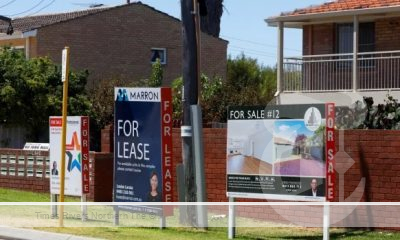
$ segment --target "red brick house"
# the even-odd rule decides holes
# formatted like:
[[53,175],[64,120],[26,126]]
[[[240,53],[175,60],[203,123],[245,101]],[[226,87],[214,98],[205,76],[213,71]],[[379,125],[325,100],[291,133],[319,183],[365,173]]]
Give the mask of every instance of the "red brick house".
[[[400,100],[400,0],[337,0],[318,5],[296,10],[265,19],[269,26],[278,27],[278,79],[277,100],[281,103],[310,103],[331,101],[341,105],[347,105],[366,96],[372,96],[378,102],[382,102],[388,92]],[[284,28],[294,28],[302,30],[303,38],[303,56],[284,57]]]
[[[152,62],[159,56],[164,66],[164,85],[170,84],[173,79],[181,76],[182,66],[182,53],[181,24],[180,20],[139,2],[111,7],[97,8],[73,12],[26,17],[13,19],[14,35],[5,35],[8,23],[0,24],[0,46],[9,45],[24,51],[27,57],[48,56],[57,63],[61,63],[61,51],[65,46],[69,46],[71,50],[71,66],[75,69],[88,69],[90,73],[89,85],[95,84],[98,80],[118,77],[128,81],[135,81],[149,78]],[[202,71],[209,76],[217,75],[226,78],[227,41],[203,33],[201,38],[202,44]]]

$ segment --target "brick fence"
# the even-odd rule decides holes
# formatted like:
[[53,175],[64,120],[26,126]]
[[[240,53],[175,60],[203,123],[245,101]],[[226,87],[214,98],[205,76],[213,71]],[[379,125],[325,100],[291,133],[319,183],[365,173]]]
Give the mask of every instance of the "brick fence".
[[[343,134],[343,144],[339,144],[340,140],[340,134],[336,132],[337,153],[336,157],[337,183],[343,178],[343,200],[337,197],[336,201],[340,200],[377,202],[400,201],[400,131],[364,130],[345,130]],[[49,192],[49,160],[47,152],[37,152],[7,149],[0,149],[0,187],[12,188],[44,192]],[[227,201],[226,192],[226,129],[204,129],[205,169],[208,201],[213,202]],[[90,198],[97,201],[112,201],[113,153],[98,153],[90,152]],[[181,162],[181,141],[179,129],[173,129],[174,162],[175,166]],[[355,191],[362,178],[367,182],[364,193]],[[339,187],[336,187],[336,196],[339,196]],[[175,186],[174,198],[178,200]]]
[[[40,192],[49,192],[50,186],[49,175],[50,177],[50,162],[48,152],[42,151],[27,151],[12,149],[0,149],[0,187]],[[91,152],[90,155],[89,167],[90,171],[90,193],[88,197],[90,200],[99,201],[110,201],[110,193],[112,192],[113,164],[113,153],[97,153]]]
[[[336,162],[337,178],[336,201],[350,201],[383,202],[400,201],[400,131],[364,130],[347,130],[340,133],[336,131],[336,144],[337,149]],[[49,172],[47,155],[22,154],[21,150],[0,149],[0,166],[1,170],[0,181],[0,187],[4,187],[37,191],[48,192],[49,188],[49,181],[47,176]],[[226,196],[226,129],[204,129],[205,168],[208,202],[224,202],[228,200]],[[113,153],[91,153],[90,170],[90,188],[91,192],[89,199],[96,201],[112,201],[113,163]],[[281,214],[277,214],[277,210],[270,207],[238,207],[239,215],[260,218],[265,218],[283,221],[288,221]],[[175,166],[181,162],[181,141],[179,129],[173,129],[173,137],[174,153],[173,157]],[[312,216],[306,212],[285,209],[303,221],[312,222],[322,222],[322,215]],[[365,188],[356,189],[365,179]],[[177,202],[177,193],[175,185],[174,198]],[[238,199],[238,201],[255,201],[246,199]],[[339,197],[339,192],[343,192],[343,197]],[[226,207],[220,209],[226,211]]]

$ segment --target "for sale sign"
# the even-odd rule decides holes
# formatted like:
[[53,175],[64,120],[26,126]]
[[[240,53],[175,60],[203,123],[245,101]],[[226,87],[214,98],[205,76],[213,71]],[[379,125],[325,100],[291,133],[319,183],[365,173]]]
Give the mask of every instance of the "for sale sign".
[[[89,193],[89,118],[82,116],[74,116],[72,117],[67,117],[66,147],[65,158],[65,187],[64,191],[65,195],[78,196]],[[51,194],[60,194],[61,157],[62,157],[61,149],[62,137],[62,117],[58,116],[56,117],[50,117],[49,121],[50,129],[50,170],[51,174],[50,181]]]
[[313,104],[309,105],[285,105],[271,106],[229,107],[228,114],[227,159],[227,195],[231,197],[241,197],[285,200],[318,201],[332,200],[334,196],[335,177],[334,168],[334,156],[335,152],[334,127],[335,108],[334,104]]
[[[115,88],[115,92],[114,149],[114,202],[172,202],[172,97],[170,88]],[[128,210],[157,214],[166,214],[161,207],[140,206],[138,207],[130,207]]]

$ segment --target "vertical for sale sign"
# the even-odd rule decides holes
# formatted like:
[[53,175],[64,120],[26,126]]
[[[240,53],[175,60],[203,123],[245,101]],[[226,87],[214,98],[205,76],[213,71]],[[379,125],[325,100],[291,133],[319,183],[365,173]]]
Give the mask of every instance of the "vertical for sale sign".
[[[67,124],[66,157],[65,168],[65,195],[78,196],[89,193],[89,117],[75,116],[73,117],[67,117]],[[50,169],[51,173],[50,182],[51,194],[60,194],[61,157],[62,119],[61,115],[56,117],[50,117],[49,123],[50,127]]]
[[326,157],[327,161],[326,166],[326,200],[331,201],[334,199],[335,195],[334,186],[335,188],[335,177],[336,179],[335,170],[335,138],[334,134],[335,118],[335,105],[332,103],[327,103],[326,106]]
[[[114,202],[172,202],[172,197],[172,101],[171,88],[115,88],[114,152]],[[170,213],[158,206],[134,206],[128,208],[120,206],[120,209],[124,209],[132,211],[158,214],[169,215]]]

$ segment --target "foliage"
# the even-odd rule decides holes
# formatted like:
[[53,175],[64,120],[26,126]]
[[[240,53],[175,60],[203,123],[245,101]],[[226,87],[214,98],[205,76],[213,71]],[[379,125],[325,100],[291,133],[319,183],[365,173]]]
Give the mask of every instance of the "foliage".
[[337,108],[337,112],[336,116],[337,126],[342,129],[350,128],[361,129],[387,129],[400,130],[400,106],[397,100],[391,96],[387,94],[387,99],[384,100],[384,104],[378,104],[377,106],[373,106],[374,102],[372,97],[364,97],[364,103],[357,101],[352,107],[348,108]]
[[323,146],[324,142],[323,140],[324,138],[324,134],[326,130],[326,127],[323,125],[322,125],[316,130],[315,130],[313,135],[308,139],[307,140],[307,146],[312,146],[316,147],[316,146],[320,147]]
[[89,92],[89,98],[92,105],[90,114],[91,138],[91,145],[94,150],[100,150],[100,146],[101,130],[106,126],[113,123],[114,119],[114,87],[142,87],[146,85],[145,79],[140,81],[132,83],[128,83],[118,78],[113,78],[111,79],[104,79],[94,86]]
[[[201,77],[201,102],[203,115],[203,119],[207,122],[213,121],[217,118],[222,117],[218,115],[221,111],[221,105],[215,104],[219,97],[221,96],[223,88],[222,79],[217,77],[213,79],[208,78],[206,75],[202,74]],[[172,84],[173,98],[173,118],[181,120],[182,116],[182,94],[183,82],[182,77],[174,80]]]
[[[221,18],[223,13],[224,6],[223,5],[223,0],[204,0],[201,2],[205,3],[207,15],[201,17],[200,19],[201,31],[206,33],[215,37],[219,37],[220,31]],[[200,9],[201,12],[204,9]]]
[[266,105],[271,101],[276,90],[276,69],[268,67],[260,66],[257,62],[257,60],[246,56],[243,54],[234,59],[228,59],[227,67],[228,65],[227,76],[226,89],[229,93],[227,101],[229,105]]
[[[14,51],[10,48],[3,48],[0,52],[0,105],[2,106],[0,110],[0,119],[2,124],[18,126],[25,128],[28,133],[27,137],[29,141],[36,141],[40,138],[49,136],[42,136],[48,132],[48,122],[49,116],[60,115],[62,106],[62,94],[61,67],[56,65],[49,58],[36,58],[27,60],[22,52]],[[87,71],[81,72],[70,72],[68,114],[71,115],[89,115],[91,104],[87,96],[85,88],[88,75]]]
[[366,108],[367,110],[364,122],[363,123],[364,128],[369,129],[393,129],[400,130],[400,107],[397,100],[392,97],[393,96],[388,95],[386,100],[384,104],[380,104],[376,107],[373,107],[373,98],[364,98],[364,102],[366,103]]
[[[210,78],[204,75],[201,78],[202,87],[201,94],[201,102],[203,113],[203,122],[226,122],[227,116],[227,110],[228,106],[248,105],[267,105],[273,99],[273,95],[276,89],[276,70],[272,68],[260,66],[255,59],[249,58],[243,55],[233,59],[228,59],[227,77],[226,81],[218,77]],[[182,108],[181,104],[182,94],[182,78],[178,78],[172,83],[173,93],[174,119],[181,119],[182,115]]]
[[162,86],[163,74],[163,70],[161,62],[159,58],[157,58],[155,63],[152,64],[152,68],[150,77],[148,85],[150,87],[160,87]]
[[182,77],[181,77],[174,80],[173,79],[172,86],[172,93],[173,97],[172,101],[173,105],[173,119],[177,120],[181,120],[182,119],[183,109],[182,107],[183,81]]

